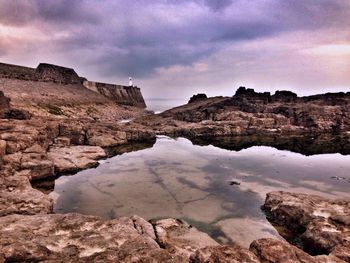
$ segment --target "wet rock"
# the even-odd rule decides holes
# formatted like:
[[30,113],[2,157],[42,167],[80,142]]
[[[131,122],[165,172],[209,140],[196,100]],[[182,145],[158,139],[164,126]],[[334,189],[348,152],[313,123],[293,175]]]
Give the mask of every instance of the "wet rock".
[[48,155],[49,159],[54,162],[55,170],[56,173],[70,173],[79,171],[79,170],[96,167],[98,164],[97,160],[106,157],[106,153],[101,147],[97,146],[71,146],[67,147],[54,147],[49,149]]
[[293,232],[299,246],[306,251],[312,254],[329,254],[336,246],[347,242],[350,238],[350,200],[334,200],[323,198],[318,196],[302,194],[290,193],[280,191],[268,193],[263,208],[267,214],[267,218],[273,223],[286,228]]

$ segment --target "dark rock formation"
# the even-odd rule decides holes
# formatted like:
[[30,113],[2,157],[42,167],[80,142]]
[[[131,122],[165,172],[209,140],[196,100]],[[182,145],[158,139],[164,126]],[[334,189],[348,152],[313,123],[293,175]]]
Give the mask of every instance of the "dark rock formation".
[[39,80],[42,81],[52,82],[64,84],[80,84],[81,80],[77,73],[72,68],[68,68],[54,65],[45,63],[40,63],[36,70],[37,75],[39,75]]
[[0,118],[3,118],[4,117],[4,113],[10,108],[10,102],[9,98],[5,97],[3,92],[0,89]]
[[323,134],[318,136],[295,136],[291,135],[287,136],[279,135],[264,136],[254,135],[239,136],[209,137],[205,138],[201,137],[197,138],[190,138],[193,143],[199,145],[213,145],[220,148],[230,150],[239,151],[255,146],[268,146],[273,147],[279,150],[286,150],[303,154],[307,156],[319,154],[334,153],[339,153],[345,155],[350,154],[350,134],[337,135]]
[[4,116],[2,116],[6,119],[10,119],[25,120],[29,120],[32,116],[32,114],[28,111],[20,109],[13,109],[13,108],[4,112]]
[[203,93],[198,93],[200,94],[193,95],[188,102],[189,103],[193,103],[193,102],[205,99],[207,99],[207,95]]
[[350,248],[349,239],[350,241],[350,204],[349,200],[331,200],[317,196],[302,194],[296,194],[284,192],[272,192],[267,195],[263,209],[266,213],[268,219],[272,222],[293,232],[293,241],[303,249],[313,255],[326,254],[331,253],[336,246],[341,245]]

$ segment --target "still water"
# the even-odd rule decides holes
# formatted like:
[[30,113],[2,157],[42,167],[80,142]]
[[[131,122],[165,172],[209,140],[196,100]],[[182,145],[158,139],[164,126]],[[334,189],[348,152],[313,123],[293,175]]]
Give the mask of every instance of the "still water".
[[350,198],[350,155],[343,155],[336,153],[307,156],[297,153],[265,146],[255,146],[237,151],[227,150],[210,145],[206,146],[193,145],[191,141],[183,138],[173,139],[160,135],[154,145],[149,148],[123,154],[101,161],[99,168],[82,171],[73,176],[63,176],[56,180],[54,191],[50,194],[55,200],[55,212],[59,213],[76,212],[110,218],[129,216],[136,214],[146,219],[174,217],[183,219],[201,230],[206,232],[222,244],[235,242],[248,248],[251,241],[258,238],[269,237],[281,238],[265,217],[260,207],[263,203],[267,192],[278,190],[315,194],[333,198],[346,197]]

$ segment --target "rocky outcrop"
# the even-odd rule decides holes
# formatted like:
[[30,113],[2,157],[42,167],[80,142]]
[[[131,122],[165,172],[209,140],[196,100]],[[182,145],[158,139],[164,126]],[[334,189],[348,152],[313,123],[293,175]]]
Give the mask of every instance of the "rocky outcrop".
[[263,210],[267,213],[267,217],[272,223],[285,228],[293,233],[293,240],[295,244],[312,254],[328,254],[332,252],[336,246],[347,246],[350,252],[350,200],[333,200],[327,199],[317,196],[302,194],[298,194],[283,192],[272,192],[267,195]]
[[188,102],[189,103],[193,103],[193,102],[205,99],[207,99],[207,95],[203,93],[198,93],[200,94],[194,95],[192,96]]
[[272,95],[268,92],[258,93],[251,89],[246,89],[242,87],[237,91],[235,96],[231,97],[219,97],[197,100],[182,106],[171,109],[155,116],[136,120],[136,122],[145,125],[152,125],[159,134],[165,134],[171,136],[184,136],[190,138],[208,138],[230,136],[243,136],[258,135],[262,136],[281,135],[308,135],[311,137],[326,133],[331,134],[336,134],[347,133],[350,129],[350,93],[339,93],[305,97],[296,97],[296,94],[286,91],[279,91]]

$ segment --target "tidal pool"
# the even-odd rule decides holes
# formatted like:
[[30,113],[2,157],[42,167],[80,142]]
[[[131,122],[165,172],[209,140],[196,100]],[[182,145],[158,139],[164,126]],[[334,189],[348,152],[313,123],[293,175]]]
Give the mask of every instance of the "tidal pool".
[[55,200],[54,210],[58,213],[76,212],[110,218],[125,216],[138,215],[148,220],[152,219],[173,217],[182,219],[206,232],[222,244],[234,242],[246,247],[257,238],[270,237],[281,238],[260,209],[268,192],[278,190],[315,194],[332,198],[350,198],[350,155],[342,155],[338,153],[305,156],[301,154],[265,146],[255,146],[237,151],[227,150],[210,145],[206,146],[193,145],[191,141],[183,138],[173,139],[161,135],[151,148],[125,153],[100,162],[100,167],[83,171],[71,176],[63,176],[56,180],[54,191],[50,194]]

